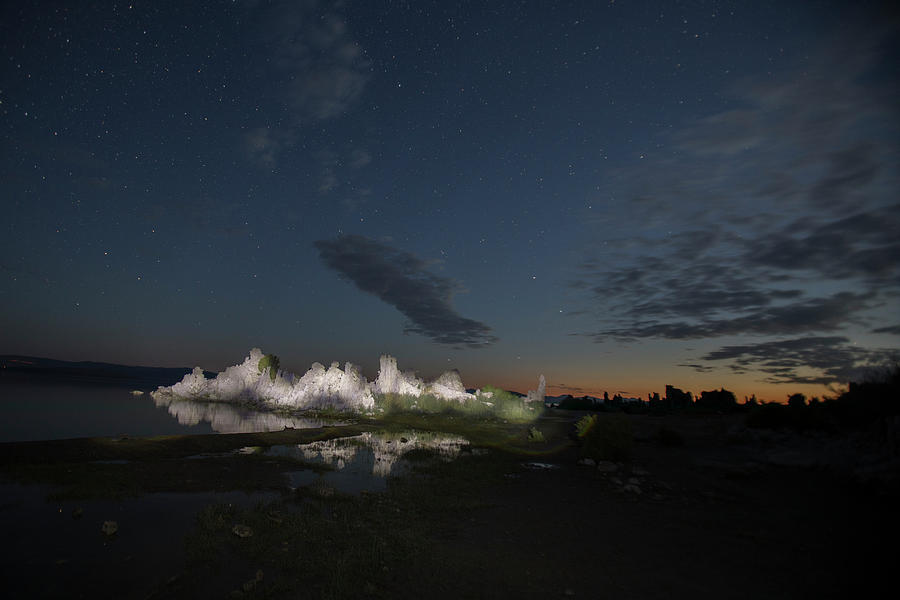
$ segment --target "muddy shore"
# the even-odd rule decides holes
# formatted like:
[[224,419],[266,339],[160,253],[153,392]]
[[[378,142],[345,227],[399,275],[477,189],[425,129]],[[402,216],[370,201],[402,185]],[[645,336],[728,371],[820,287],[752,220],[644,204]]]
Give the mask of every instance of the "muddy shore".
[[[785,439],[743,435],[738,417],[631,417],[636,442],[631,462],[579,465],[580,451],[571,434],[577,413],[550,410],[536,422],[544,441],[528,441],[528,426],[397,415],[389,422],[359,421],[338,427],[253,434],[88,439],[0,444],[0,473],[5,491],[0,523],[10,535],[2,563],[7,597],[175,598],[220,597],[265,598],[442,597],[791,598],[856,596],[888,576],[891,559],[881,545],[897,539],[896,495],[889,488],[858,481],[843,471],[810,464],[781,464],[771,458],[791,447]],[[430,429],[462,436],[469,442],[453,461],[437,460],[428,452],[410,453],[410,468],[376,492],[345,493],[324,483],[329,467],[242,449],[302,444],[387,430],[399,441],[404,431]],[[290,486],[286,473],[309,470],[311,485]],[[113,520],[119,530],[110,536],[101,531],[104,522]],[[237,524],[250,528],[250,536],[235,534]]]

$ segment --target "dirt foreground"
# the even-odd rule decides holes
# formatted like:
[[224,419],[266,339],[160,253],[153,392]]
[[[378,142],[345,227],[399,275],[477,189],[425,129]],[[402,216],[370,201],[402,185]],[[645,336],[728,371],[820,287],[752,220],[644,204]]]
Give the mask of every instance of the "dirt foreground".
[[[361,422],[346,428],[225,436],[184,436],[153,440],[80,440],[41,444],[0,444],[0,471],[7,491],[0,512],[0,524],[9,536],[2,563],[5,597],[178,598],[232,597],[237,598],[776,598],[862,597],[890,576],[898,530],[897,495],[890,490],[862,483],[842,472],[809,465],[783,466],[767,460],[782,442],[742,435],[740,417],[631,417],[636,442],[630,463],[579,464],[579,448],[571,437],[577,413],[550,411],[535,424],[545,440],[528,441],[528,426],[465,423],[441,418],[383,423]],[[420,455],[410,473],[389,479],[385,491],[344,494],[319,483],[295,489],[286,486],[285,473],[301,468],[293,461],[230,453],[235,448],[302,442],[388,427],[401,430],[412,425],[465,435],[473,444],[451,463]],[[120,515],[115,534],[100,532],[109,515]]]

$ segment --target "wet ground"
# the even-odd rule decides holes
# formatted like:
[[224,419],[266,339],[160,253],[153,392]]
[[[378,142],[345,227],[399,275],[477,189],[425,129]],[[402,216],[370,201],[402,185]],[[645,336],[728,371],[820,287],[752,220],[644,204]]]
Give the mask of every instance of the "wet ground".
[[[341,428],[146,440],[104,440],[0,446],[3,483],[0,525],[7,534],[2,565],[5,597],[176,598],[219,597],[272,598],[315,597],[444,598],[521,597],[710,598],[795,598],[863,596],[880,580],[888,580],[899,526],[893,489],[856,480],[847,471],[806,463],[777,462],[790,440],[744,435],[738,418],[632,418],[637,443],[630,463],[584,464],[570,435],[577,414],[555,411],[537,421],[545,441],[529,443],[526,426],[431,419],[435,432],[402,418],[391,424],[354,423]],[[106,521],[116,521],[117,532],[109,536],[101,531]]]

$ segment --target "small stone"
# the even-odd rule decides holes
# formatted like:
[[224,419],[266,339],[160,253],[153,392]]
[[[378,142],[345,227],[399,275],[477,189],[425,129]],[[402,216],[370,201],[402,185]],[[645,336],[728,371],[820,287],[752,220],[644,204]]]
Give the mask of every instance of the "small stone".
[[252,536],[254,532],[251,527],[241,524],[235,524],[232,529],[232,532],[237,536],[241,538],[247,538]]
[[599,461],[596,466],[599,471],[606,473],[612,473],[618,471],[619,467],[616,463],[609,461]]
[[566,588],[564,592],[564,595],[568,597],[573,597],[576,595],[574,590],[570,588]]
[[593,458],[585,457],[578,460],[577,464],[581,466],[587,466],[592,467],[596,466],[596,462]]
[[633,475],[638,476],[646,476],[650,473],[644,469],[639,467],[633,467],[631,471]]
[[267,518],[271,521],[276,524],[282,524],[284,519],[283,515],[280,511],[272,510],[267,513]]
[[528,469],[535,470],[550,470],[559,468],[559,466],[555,464],[550,463],[536,462],[528,462],[526,463],[522,463],[522,466]]
[[118,525],[116,521],[109,520],[104,522],[101,528],[102,533],[108,536],[112,536],[117,533],[118,529]]
[[628,483],[623,486],[623,491],[633,493],[640,495],[642,491],[640,487],[634,484]]

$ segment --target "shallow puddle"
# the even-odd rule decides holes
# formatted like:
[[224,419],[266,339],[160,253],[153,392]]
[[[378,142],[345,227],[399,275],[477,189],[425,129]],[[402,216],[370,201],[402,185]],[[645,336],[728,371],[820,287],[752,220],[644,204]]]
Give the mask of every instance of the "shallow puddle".
[[307,470],[293,472],[288,474],[291,487],[317,486],[321,489],[333,489],[343,493],[357,494],[363,491],[377,492],[386,489],[386,478],[408,472],[413,461],[420,459],[452,460],[469,449],[469,441],[457,435],[418,431],[409,431],[401,433],[366,432],[358,436],[346,437],[291,446],[273,446],[264,453],[268,455],[289,457],[304,461],[326,465],[334,470],[320,474]]

